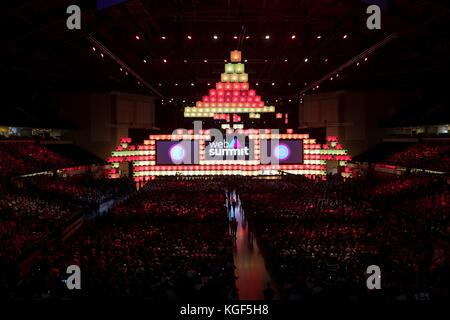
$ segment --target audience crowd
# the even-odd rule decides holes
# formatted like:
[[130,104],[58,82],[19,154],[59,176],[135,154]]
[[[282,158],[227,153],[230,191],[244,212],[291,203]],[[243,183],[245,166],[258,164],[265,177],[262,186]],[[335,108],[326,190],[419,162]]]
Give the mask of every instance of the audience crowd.
[[[346,183],[338,180],[319,181],[313,182],[306,179],[297,179],[293,181],[255,181],[240,185],[239,190],[249,224],[253,229],[265,253],[269,270],[279,284],[282,297],[291,300],[318,298],[349,299],[356,300],[379,297],[386,300],[425,299],[439,299],[448,296],[448,288],[445,284],[448,279],[448,247],[436,241],[430,232],[430,227],[438,225],[431,218],[442,224],[440,228],[448,233],[448,219],[444,220],[449,211],[443,211],[447,205],[445,200],[440,206],[436,206],[436,202],[445,199],[445,195],[426,197],[431,202],[425,205],[425,199],[417,199],[424,206],[409,212],[414,204],[409,202],[410,193],[400,194],[405,186],[398,184],[399,190],[395,196],[397,207],[389,207],[393,202],[379,202],[383,194],[365,197],[359,195],[371,193],[375,181],[350,181]],[[367,290],[365,272],[369,265],[379,265],[382,271],[382,291]],[[389,181],[376,186],[375,190],[384,190],[389,197],[396,185]],[[401,178],[404,183],[415,177]],[[422,175],[415,181],[427,181]],[[417,190],[417,184],[409,184],[413,189]],[[419,223],[413,224],[414,219]]]
[[381,162],[387,164],[400,166],[410,168],[415,168],[437,170],[445,172],[449,172],[450,166],[450,144],[447,140],[440,142],[420,142],[400,152],[395,153]]
[[42,145],[37,144],[33,142],[23,141],[15,141],[11,140],[6,142],[0,142],[0,179],[4,180],[8,177],[54,169],[70,167],[76,165],[73,161],[62,156],[50,150]]
[[228,299],[234,291],[234,270],[231,241],[227,232],[228,223],[222,184],[215,182],[178,182],[151,182],[137,194],[113,208],[105,215],[87,223],[81,232],[71,240],[63,244],[52,246],[37,260],[32,272],[25,285],[22,294],[37,298],[45,297],[60,298],[72,293],[64,289],[65,271],[68,265],[75,264],[80,266],[83,271],[83,291],[79,294],[86,298],[117,297],[140,297],[150,299],[178,299],[182,298],[206,300],[215,299]]

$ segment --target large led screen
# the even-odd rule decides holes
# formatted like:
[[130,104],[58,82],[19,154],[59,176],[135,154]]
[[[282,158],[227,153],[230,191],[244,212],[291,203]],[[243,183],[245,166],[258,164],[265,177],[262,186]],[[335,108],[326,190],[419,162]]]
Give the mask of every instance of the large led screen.
[[261,160],[262,164],[274,163],[285,164],[303,164],[303,140],[261,140],[260,146]]
[[156,165],[166,165],[197,164],[199,163],[198,146],[198,141],[189,141],[186,140],[182,141],[156,141]]
[[231,160],[254,160],[254,141],[249,140],[249,138],[243,136],[240,138],[234,137],[230,139],[223,139],[215,141],[215,140],[207,142],[205,146],[205,160],[214,160],[218,161]]

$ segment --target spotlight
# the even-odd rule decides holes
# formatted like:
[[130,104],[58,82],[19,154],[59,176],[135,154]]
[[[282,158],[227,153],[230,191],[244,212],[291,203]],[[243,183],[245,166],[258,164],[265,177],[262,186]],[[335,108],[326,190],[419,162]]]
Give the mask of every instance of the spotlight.
[[92,49],[95,53],[96,49],[95,46],[94,48],[93,46]]
[[285,59],[284,61],[285,63],[288,62],[288,59]]
[[245,39],[249,39],[250,37],[248,34],[245,38]]
[[165,59],[163,59],[163,63],[167,63],[167,60]]
[[296,37],[295,33],[294,35],[293,33],[291,36],[291,39],[295,39]]
[[213,39],[216,40],[218,39],[218,36],[217,35],[213,35]]
[[142,60],[144,61],[142,62],[147,63],[147,60],[145,59]]
[[346,33],[344,36],[343,34],[343,39],[347,39],[348,35]]
[[140,40],[140,36],[138,35],[135,36],[136,40]]
[[364,61],[367,61],[368,59],[369,58],[365,57]]
[[238,36],[234,35],[233,37],[234,39],[238,39]]
[[266,40],[270,39],[270,35],[266,35],[265,38]]
[[162,40],[166,40],[166,36],[161,36],[161,38]]
[[194,83],[192,81],[191,86],[194,86]]
[[276,83],[272,82],[272,86],[276,85],[274,84]]
[[192,38],[191,34],[190,36],[189,34],[187,37],[188,40],[191,40]]
[[305,57],[304,62],[308,62],[309,60],[310,59],[306,58]]
[[320,39],[322,38],[321,35],[316,35],[318,36],[315,38]]
[[207,59],[204,59],[204,63],[207,63]]

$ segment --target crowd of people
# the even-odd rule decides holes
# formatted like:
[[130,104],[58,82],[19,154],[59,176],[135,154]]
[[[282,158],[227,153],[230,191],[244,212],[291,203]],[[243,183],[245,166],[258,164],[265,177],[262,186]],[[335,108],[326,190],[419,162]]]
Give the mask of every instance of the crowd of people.
[[234,287],[234,270],[231,241],[228,234],[228,222],[222,185],[216,182],[200,181],[191,182],[175,181],[157,182],[153,181],[127,200],[111,209],[107,214],[87,223],[75,237],[66,243],[50,246],[36,262],[32,271],[21,292],[22,295],[38,298],[46,297],[59,298],[72,294],[64,288],[65,271],[68,265],[75,264],[80,266],[84,273],[81,295],[86,298],[117,297],[140,297],[150,299],[177,299],[184,298],[206,300],[227,299],[233,297]]
[[420,142],[400,152],[395,153],[381,162],[384,164],[395,165],[410,168],[415,168],[437,170],[445,172],[449,172],[450,166],[450,143],[447,141],[438,142],[435,141],[431,142]]
[[[13,183],[0,183],[0,190],[1,195],[0,202],[0,280],[1,288],[0,293],[4,294],[16,286],[20,271],[20,264],[41,246],[62,237],[65,229],[77,219],[96,213],[101,200],[122,197],[135,191],[133,181],[126,179],[120,179],[112,181],[103,179],[93,179],[92,177],[83,175],[73,179],[55,178],[51,176],[38,176],[23,180],[18,180]],[[75,184],[82,181],[86,184]]]
[[[222,179],[164,179],[151,181],[137,192],[132,192],[130,180],[104,181],[82,176],[65,179],[50,177],[37,177],[20,184],[20,188],[4,187],[0,201],[0,252],[2,293],[13,292],[13,297],[40,299],[120,297],[124,298],[218,300],[238,298],[233,259],[233,224],[228,221],[225,190],[236,190],[244,209],[249,232],[255,236],[264,255],[266,263],[282,299],[293,300],[323,298],[359,300],[364,299],[405,300],[438,300],[448,296],[448,245],[449,225],[448,182],[445,177],[421,173],[393,177],[367,176],[345,181],[341,178],[329,177],[325,180],[313,180],[301,177],[266,180],[238,178]],[[71,216],[92,208],[80,206],[80,200],[87,203],[118,197],[128,193],[132,196],[114,205],[106,214],[87,220],[76,233],[66,240],[52,236]],[[27,248],[34,243],[41,243],[41,249],[30,270],[17,286],[17,265]],[[81,291],[65,289],[66,269],[68,265],[79,265],[83,271]],[[371,265],[381,266],[383,290],[368,290],[366,269]]]
[[72,160],[50,150],[44,146],[30,141],[17,141],[9,140],[7,141],[0,142],[0,179],[3,180],[10,177],[24,174],[69,167],[77,165]]
[[[375,197],[360,197],[373,190],[375,181],[352,181],[345,183],[338,180],[319,181],[313,182],[306,179],[297,179],[293,181],[258,181],[239,186],[239,193],[250,225],[258,238],[265,253],[269,270],[278,282],[283,299],[310,299],[317,298],[350,299],[358,300],[380,296],[382,299],[403,300],[437,299],[448,296],[448,289],[444,282],[448,277],[448,247],[442,247],[430,233],[428,226],[433,223],[423,216],[423,211],[408,212],[410,206],[405,205],[409,199],[410,193],[395,194],[398,212],[388,206],[388,202],[378,202],[383,196],[379,194]],[[368,290],[366,283],[366,268],[371,265],[379,265],[382,271],[383,292]],[[391,191],[393,187],[392,181],[381,182],[374,188]],[[440,219],[449,213],[439,211],[444,205],[431,211]],[[415,219],[421,219],[419,224],[410,223]],[[424,177],[418,176],[417,181],[423,181]],[[382,183],[386,183],[389,187],[383,187]]]
[[98,209],[100,204],[109,200],[119,198],[123,195],[128,195],[136,188],[134,183],[129,178],[112,179],[114,180],[96,178],[88,174],[80,174],[72,177],[62,178],[56,178],[52,176],[38,176],[27,179],[23,181],[23,186],[41,193],[45,193],[54,197],[63,197],[68,199],[74,201],[88,205],[93,210]]

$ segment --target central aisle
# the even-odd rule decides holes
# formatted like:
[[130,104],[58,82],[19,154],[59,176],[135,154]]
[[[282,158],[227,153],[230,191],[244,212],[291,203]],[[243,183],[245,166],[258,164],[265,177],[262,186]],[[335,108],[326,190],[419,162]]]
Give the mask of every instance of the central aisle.
[[[252,233],[248,230],[248,226],[239,196],[233,189],[227,197],[227,205],[230,222],[233,217],[236,218],[238,225],[233,249],[234,261],[236,268],[235,274],[237,278],[236,283],[240,300],[264,300],[264,291],[267,286],[267,282],[271,282],[271,288],[275,290],[275,299],[278,299],[278,295],[271,277],[266,268],[264,259],[260,251],[256,240]],[[233,207],[233,199],[235,204]]]

